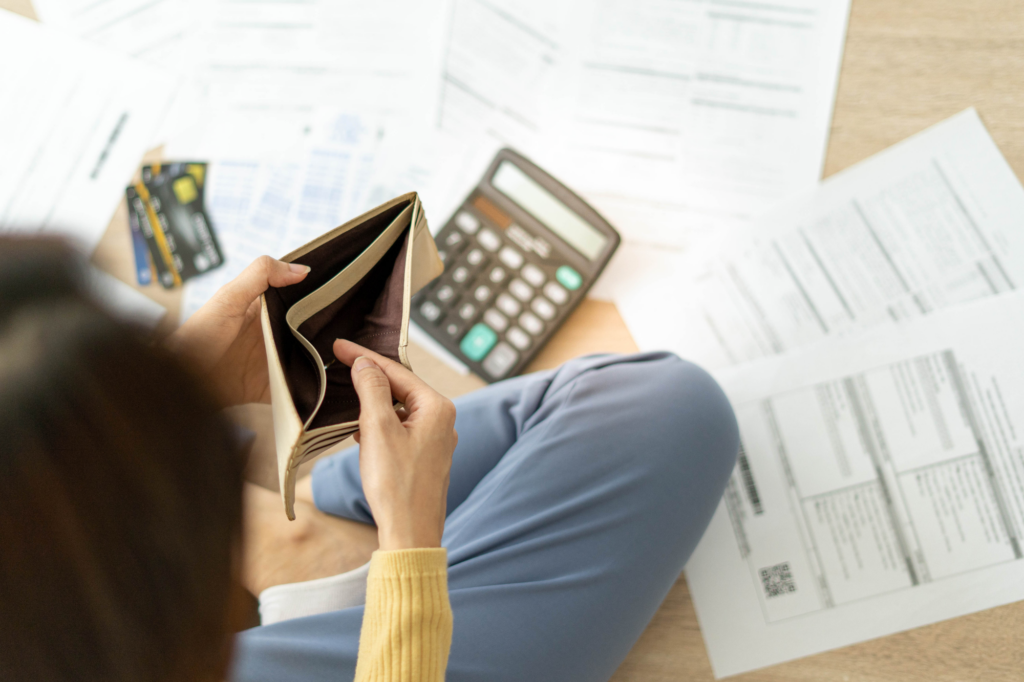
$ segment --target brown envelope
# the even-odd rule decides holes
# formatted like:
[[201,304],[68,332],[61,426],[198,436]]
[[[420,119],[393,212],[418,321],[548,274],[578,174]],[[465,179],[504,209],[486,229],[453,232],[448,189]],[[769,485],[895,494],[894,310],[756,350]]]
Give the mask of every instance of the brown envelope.
[[417,291],[444,271],[417,193],[410,193],[392,200],[336,228],[281,259],[309,266],[312,271],[302,283],[279,289],[269,289],[261,299],[263,332],[267,353],[280,486],[287,516],[294,520],[295,471],[299,465],[343,440],[358,429],[359,401],[352,384],[349,368],[335,360],[332,349],[334,339],[343,338],[360,344],[411,369],[407,355],[410,301]]

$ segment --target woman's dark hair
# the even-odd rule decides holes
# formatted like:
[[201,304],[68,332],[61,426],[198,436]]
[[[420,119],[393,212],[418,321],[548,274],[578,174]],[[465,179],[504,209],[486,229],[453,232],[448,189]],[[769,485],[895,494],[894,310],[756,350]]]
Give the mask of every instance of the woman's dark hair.
[[0,680],[141,682],[206,680],[225,675],[241,518],[242,458],[213,398],[174,357],[101,310],[88,296],[82,259],[55,241],[0,239]]

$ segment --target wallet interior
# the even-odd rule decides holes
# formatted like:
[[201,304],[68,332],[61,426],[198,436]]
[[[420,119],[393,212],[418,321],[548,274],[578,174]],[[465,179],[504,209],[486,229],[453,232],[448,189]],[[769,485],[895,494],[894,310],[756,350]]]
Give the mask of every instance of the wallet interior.
[[319,361],[326,364],[327,385],[324,400],[308,428],[312,429],[357,420],[359,412],[359,402],[353,386],[349,367],[335,361],[332,347],[336,338],[348,339],[395,361],[399,361],[406,258],[411,230],[407,230],[361,280],[343,294],[307,319],[298,329],[317,351],[321,358],[313,358],[303,345],[292,335],[285,316],[292,306],[322,286],[340,272],[357,261],[359,257],[410,204],[405,201],[292,260],[312,268],[304,282],[286,287],[269,289],[266,293],[266,302],[274,340],[288,386],[301,420],[306,423],[316,408],[320,388]]

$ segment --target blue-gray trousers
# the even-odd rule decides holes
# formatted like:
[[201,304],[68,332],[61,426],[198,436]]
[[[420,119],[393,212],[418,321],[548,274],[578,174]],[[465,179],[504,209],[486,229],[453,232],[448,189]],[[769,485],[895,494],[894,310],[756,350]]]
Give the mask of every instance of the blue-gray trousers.
[[[710,520],[733,467],[738,448],[738,432],[731,406],[713,379],[701,369],[665,352],[624,356],[595,356],[571,361],[559,369],[506,380],[456,400],[459,443],[454,454],[443,543],[448,550],[450,599],[455,618],[447,681],[593,682],[606,681],[621,663],[673,585]],[[335,682],[353,679],[363,608],[359,607],[256,628],[239,635],[233,677],[237,681]],[[367,523],[374,522],[361,488],[356,447],[321,461],[312,473],[315,503],[325,512]]]

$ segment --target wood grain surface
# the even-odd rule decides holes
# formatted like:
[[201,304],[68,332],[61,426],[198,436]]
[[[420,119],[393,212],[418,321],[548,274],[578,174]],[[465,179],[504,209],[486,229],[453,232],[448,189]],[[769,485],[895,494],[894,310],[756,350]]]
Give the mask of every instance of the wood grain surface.
[[[967,107],[974,106],[1019,178],[1024,174],[1024,0],[853,0],[824,175],[829,176]],[[1024,601],[732,678],[744,682],[822,681],[851,682],[935,681],[940,682],[1024,680]],[[685,579],[680,579],[614,678],[614,682],[659,682],[704,681],[713,679]],[[588,300],[579,308],[531,366],[531,371],[555,366],[572,357],[595,352],[630,352],[636,348],[614,304]],[[93,261],[132,285],[134,277],[126,217],[123,205],[110,223]],[[418,348],[411,355],[418,372],[445,394],[453,397],[483,385],[476,377],[460,376]],[[154,285],[141,290],[169,308],[162,329],[172,330],[181,298]],[[30,0],[0,0],[0,7],[34,17]],[[255,409],[238,417],[266,431],[266,411]],[[271,474],[256,466],[252,476],[274,486]]]

